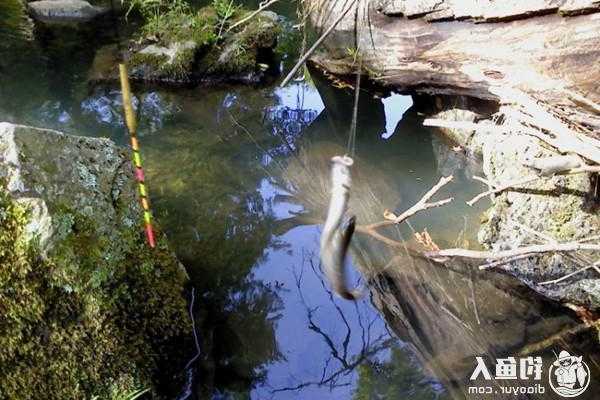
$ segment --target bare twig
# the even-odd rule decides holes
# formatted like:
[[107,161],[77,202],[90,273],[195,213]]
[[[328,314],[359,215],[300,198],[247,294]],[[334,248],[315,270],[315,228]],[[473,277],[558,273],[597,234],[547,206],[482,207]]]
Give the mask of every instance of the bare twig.
[[435,195],[439,190],[453,180],[453,176],[441,177],[437,184],[432,187],[418,202],[398,216],[393,213],[386,210],[384,213],[384,217],[385,221],[374,223],[364,227],[368,229],[376,229],[380,227],[395,224],[399,224],[421,211],[442,206],[451,202],[454,198],[448,198],[436,202],[428,203],[429,199]]
[[279,1],[280,0],[269,0],[269,1],[261,3],[259,7],[254,11],[247,16],[238,21],[227,29],[227,33],[228,32],[245,23],[256,16],[258,14],[275,3]]
[[490,269],[507,264],[511,262],[527,258],[535,255],[531,253],[524,253],[526,254],[521,254],[516,256],[500,260],[487,263],[479,266],[479,269],[482,270]]
[[600,244],[591,244],[576,242],[570,242],[566,243],[534,245],[516,248],[516,249],[501,251],[489,251],[471,250],[458,248],[427,252],[424,255],[429,258],[452,257],[457,257],[473,259],[482,259],[490,261],[499,260],[519,256],[530,253],[535,254],[553,252],[570,252],[583,250],[594,251],[600,251]]
[[[492,189],[479,194],[470,200],[466,202],[469,206],[472,206],[480,200],[490,195],[499,193],[504,191],[510,189],[535,181],[541,178],[541,177],[537,175],[533,175],[513,181],[508,182],[504,184],[497,186]],[[477,177],[480,181],[484,179],[480,177]]]
[[588,107],[597,113],[600,114],[600,105],[588,99],[584,96],[571,90],[565,89],[564,92],[568,95],[570,99],[577,103],[583,104],[584,105]]
[[473,308],[474,314],[478,325],[481,325],[481,323],[478,310],[477,301],[474,289],[473,276],[473,272],[471,271],[470,270],[469,283],[471,301]]
[[565,329],[557,333],[552,335],[545,339],[535,343],[524,346],[518,353],[519,356],[525,356],[530,354],[539,353],[545,349],[555,345],[559,342],[564,341],[566,336],[576,335],[591,328],[600,329],[600,320],[590,322],[585,322]]
[[578,274],[586,271],[590,269],[594,269],[598,268],[599,265],[600,267],[600,261],[598,261],[588,266],[581,268],[571,273],[565,275],[557,279],[547,281],[539,283],[539,285],[547,285],[559,283],[569,278]]
[[[502,192],[509,189],[514,189],[519,186],[539,180],[553,177],[551,176],[532,175],[505,183],[497,186],[491,182],[491,184],[494,188],[479,194],[470,200],[466,202],[469,206],[472,206],[484,197]],[[559,172],[555,175],[571,175],[583,173],[596,173],[600,172],[600,165],[582,165],[582,166]],[[472,177],[477,180],[488,184],[490,182],[480,177]]]
[[317,40],[313,45],[300,59],[288,74],[281,84],[281,87],[285,86],[293,77],[297,72],[301,66],[305,63],[312,54],[319,46],[328,36],[345,16],[354,6],[358,0],[352,0],[349,5],[336,19],[332,24]]
[[361,233],[366,234],[379,241],[391,247],[398,248],[403,248],[405,247],[403,243],[399,241],[387,237],[387,236],[383,235],[378,232],[373,228],[368,225],[365,226],[363,225],[356,226],[355,231]]

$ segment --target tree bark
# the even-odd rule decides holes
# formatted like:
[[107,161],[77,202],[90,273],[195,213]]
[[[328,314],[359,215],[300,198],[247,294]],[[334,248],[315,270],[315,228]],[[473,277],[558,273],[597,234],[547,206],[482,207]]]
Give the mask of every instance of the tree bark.
[[[313,55],[312,62],[330,72],[343,75],[355,72],[358,66],[356,58],[348,49],[358,49],[363,71],[373,80],[401,92],[463,95],[509,103],[515,99],[502,99],[493,87],[517,89],[538,100],[559,108],[563,117],[575,119],[586,127],[588,136],[598,137],[600,92],[597,83],[600,77],[600,0],[537,0],[527,1],[513,0],[501,1],[477,0],[465,1],[441,0],[360,0],[354,12],[349,12],[324,42],[321,50]],[[320,33],[327,29],[346,5],[346,1],[326,0],[307,0],[313,25]]]

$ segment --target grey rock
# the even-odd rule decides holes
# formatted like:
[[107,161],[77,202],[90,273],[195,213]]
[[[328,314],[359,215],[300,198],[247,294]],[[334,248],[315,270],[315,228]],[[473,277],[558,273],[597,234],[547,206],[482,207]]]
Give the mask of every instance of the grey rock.
[[[487,213],[487,221],[483,224],[478,237],[480,242],[489,248],[496,250],[504,250],[537,243],[545,241],[531,232],[534,231],[543,236],[559,242],[568,242],[590,237],[597,234],[600,229],[600,216],[586,209],[586,196],[591,190],[589,178],[584,174],[565,176],[557,176],[534,182],[522,190],[504,192],[496,197]],[[539,283],[555,279],[581,268],[581,262],[575,263],[571,257],[555,254],[547,254],[509,263],[503,269],[521,280],[538,292],[557,301],[576,304],[592,309],[600,309],[600,278],[593,274],[582,273],[560,283],[551,285],[540,285]],[[484,171],[488,180],[499,183],[509,182],[532,174],[531,169],[524,165],[523,160],[556,156],[553,151],[543,146],[533,137],[517,132],[489,135],[481,139]]]
[[57,241],[62,240],[70,231],[69,224],[63,225],[66,214],[59,210],[70,209],[90,219],[98,228],[99,233],[118,240],[120,235],[131,228],[134,221],[140,221],[141,213],[129,158],[125,151],[107,139],[70,136],[54,131],[0,122],[0,179],[6,180],[8,192],[16,201],[29,207],[31,216],[26,231],[38,240],[42,250],[46,251]]
[[85,22],[107,13],[111,10],[106,7],[94,6],[84,0],[41,0],[28,3],[28,8],[31,15],[34,19],[46,22]]
[[277,23],[281,21],[281,16],[274,12],[269,10],[265,10],[263,11],[262,11],[258,14],[259,18],[262,18],[266,20],[269,20],[274,23]]
[[[597,235],[600,230],[600,216],[586,208],[587,194],[592,190],[590,180],[585,174],[565,176],[555,176],[534,182],[519,190],[507,191],[496,196],[486,214],[478,235],[479,242],[491,250],[504,250],[544,242],[541,236],[560,242],[573,241]],[[543,145],[535,138],[517,131],[502,133],[442,128],[442,133],[465,148],[467,153],[481,158],[483,162],[483,172],[489,181],[502,184],[535,174],[531,166],[531,160],[550,160],[560,155]],[[556,301],[575,304],[596,310],[600,309],[600,278],[592,272],[581,273],[557,284],[539,285],[543,282],[556,279],[587,265],[591,260],[584,258],[575,263],[572,257],[555,254],[548,254],[515,261],[502,266],[502,270],[516,277],[537,292]],[[456,121],[475,121],[481,116],[462,108],[451,108],[437,113],[432,117]],[[445,175],[460,167],[461,159],[441,150],[441,146],[437,146],[438,166]],[[477,122],[481,124],[494,123],[489,120]]]

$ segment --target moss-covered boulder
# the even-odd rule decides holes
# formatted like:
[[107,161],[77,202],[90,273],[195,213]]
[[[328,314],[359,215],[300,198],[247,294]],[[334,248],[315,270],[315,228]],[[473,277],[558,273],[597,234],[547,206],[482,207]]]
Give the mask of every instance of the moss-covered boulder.
[[190,81],[192,77],[195,58],[196,53],[198,49],[198,44],[193,41],[187,41],[183,42],[176,42],[163,46],[155,44],[151,44],[145,47],[133,54],[130,60],[130,71],[131,77],[137,80],[170,83],[185,83]]
[[[226,82],[249,83],[258,83],[280,72],[275,49],[278,38],[282,31],[282,20],[276,13],[265,11],[259,13],[246,22],[235,27],[235,23],[248,15],[249,11],[237,7],[229,17],[220,16],[211,5],[195,12],[186,8],[168,11],[147,23],[137,37],[129,43],[129,50],[125,56],[128,62],[130,76],[133,80],[171,85],[212,84]],[[119,56],[116,46],[109,46],[99,50],[89,74],[91,81],[117,80],[116,60]]]
[[0,398],[21,399],[87,399],[97,395],[101,399],[117,398],[120,394],[141,388],[151,388],[157,398],[161,396],[158,388],[175,381],[184,361],[182,342],[190,333],[184,294],[186,274],[160,234],[157,249],[150,249],[145,242],[135,187],[127,154],[108,140],[69,136],[53,131],[0,123],[0,349]]
[[239,29],[226,35],[222,43],[212,47],[209,52],[200,59],[197,66],[197,73],[202,80],[210,82],[223,80],[250,83],[258,82],[264,78],[266,72],[276,70],[274,51],[277,44],[277,39],[282,30],[277,13],[263,11]]

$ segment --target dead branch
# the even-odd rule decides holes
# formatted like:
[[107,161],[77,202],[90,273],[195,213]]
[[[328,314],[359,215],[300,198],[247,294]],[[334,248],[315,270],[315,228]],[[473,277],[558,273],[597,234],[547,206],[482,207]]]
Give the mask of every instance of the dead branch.
[[[508,182],[504,184],[498,185],[493,184],[481,177],[473,177],[473,179],[486,183],[494,188],[479,194],[470,200],[466,202],[469,206],[472,206],[480,200],[485,197],[505,191],[509,189],[516,189],[520,186],[526,184],[539,180],[547,178],[551,178],[551,176],[535,175],[534,175]],[[600,165],[588,165],[586,164],[579,167],[563,171],[558,172],[554,175],[571,175],[583,173],[600,173]]]
[[[503,133],[513,130],[535,137],[555,148],[562,153],[573,153],[600,165],[600,141],[577,132],[569,127],[567,122],[552,113],[549,106],[516,89],[493,87],[489,90],[499,97],[502,102],[511,103],[511,106],[502,108],[502,112],[510,119],[512,126],[503,126],[465,121],[451,121],[439,119],[427,119],[422,123],[426,126],[431,126],[491,133]],[[600,106],[573,92],[567,92],[571,98],[585,104],[596,111],[600,110]]]
[[280,86],[283,87],[290,81],[297,72],[301,66],[305,63],[312,54],[321,44],[335,28],[342,20],[345,16],[354,6],[358,0],[352,0],[348,6],[336,19],[331,25],[316,41],[311,47],[300,59],[288,74],[282,82]]
[[600,164],[600,141],[580,134],[572,130],[569,126],[554,115],[538,101],[517,89],[494,87],[489,90],[499,96],[502,101],[511,102],[520,106],[521,110],[517,109],[511,112],[508,108],[506,111],[513,117],[515,121],[530,129],[523,129],[523,133],[534,136],[559,150],[561,153],[575,153],[597,164]]
[[578,104],[580,104],[586,106],[593,111],[598,114],[600,114],[600,105],[588,99],[584,96],[571,90],[565,89],[564,92],[568,95],[571,100]]
[[600,320],[590,322],[586,322],[569,327],[538,342],[524,346],[518,353],[519,356],[526,356],[531,354],[538,353],[552,346],[554,346],[558,343],[564,341],[566,336],[576,335],[582,332],[592,328],[600,329]]
[[481,270],[491,269],[494,268],[516,261],[534,256],[534,254],[530,253],[524,253],[526,254],[521,254],[516,256],[500,260],[491,262],[484,264],[480,265],[479,268]]
[[280,0],[269,0],[261,3],[258,8],[247,16],[238,21],[228,28],[227,32],[228,32],[243,24],[247,22],[253,18],[258,14],[275,3],[279,1]]
[[565,275],[557,279],[547,281],[539,283],[539,285],[547,285],[559,283],[569,278],[578,274],[586,271],[590,269],[597,269],[600,265],[600,261],[595,262],[595,263],[585,267],[579,269],[575,271]]
[[513,181],[508,182],[499,186],[494,187],[494,184],[490,183],[481,177],[477,177],[477,181],[484,181],[488,182],[488,185],[494,188],[479,194],[472,199],[466,202],[470,206],[472,206],[480,200],[485,197],[502,192],[509,189],[513,189],[517,187],[540,179],[540,176],[534,175],[535,176],[530,176]]
[[500,251],[489,251],[471,250],[459,248],[448,249],[436,251],[425,252],[424,255],[429,258],[455,257],[493,261],[505,259],[528,254],[534,254],[556,252],[569,252],[585,250],[590,251],[600,251],[600,244],[592,244],[576,242],[570,242],[566,243],[534,245],[516,248],[516,249]]
[[418,202],[398,216],[387,210],[384,211],[384,219],[386,220],[368,225],[363,228],[370,229],[376,229],[385,226],[395,224],[399,224],[416,214],[427,209],[439,207],[449,203],[454,199],[452,198],[448,198],[435,202],[429,203],[428,200],[432,197],[443,187],[453,180],[453,175],[440,178],[437,184],[432,187]]

